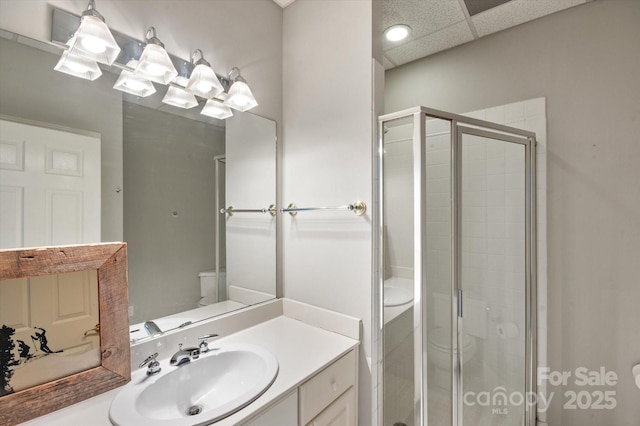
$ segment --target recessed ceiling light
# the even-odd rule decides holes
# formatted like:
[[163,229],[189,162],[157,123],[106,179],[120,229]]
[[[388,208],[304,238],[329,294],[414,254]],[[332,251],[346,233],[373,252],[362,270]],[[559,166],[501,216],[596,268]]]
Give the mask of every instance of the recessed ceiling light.
[[385,36],[388,41],[394,41],[392,42],[404,40],[411,32],[411,28],[407,25],[402,24],[399,24],[388,27],[384,32]]

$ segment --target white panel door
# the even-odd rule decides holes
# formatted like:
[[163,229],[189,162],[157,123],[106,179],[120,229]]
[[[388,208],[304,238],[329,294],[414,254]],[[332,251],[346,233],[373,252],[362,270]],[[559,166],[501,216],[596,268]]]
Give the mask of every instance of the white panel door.
[[100,241],[101,178],[100,161],[100,138],[71,132],[8,121],[0,119],[0,248],[28,247],[87,243]]

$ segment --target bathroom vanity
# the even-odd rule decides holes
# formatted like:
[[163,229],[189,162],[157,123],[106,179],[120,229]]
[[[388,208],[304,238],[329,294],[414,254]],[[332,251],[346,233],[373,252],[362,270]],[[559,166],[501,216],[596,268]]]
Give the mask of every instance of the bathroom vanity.
[[[340,419],[340,424],[357,425],[357,368],[359,356],[360,321],[354,318],[286,299],[278,299],[209,320],[144,341],[133,344],[131,348],[132,366],[132,383],[144,375],[145,366],[142,370],[137,367],[148,355],[157,352],[161,368],[174,370],[181,367],[169,366],[169,360],[181,343],[185,346],[197,346],[199,336],[215,333],[221,337],[209,341],[209,347],[213,349],[237,345],[254,345],[268,351],[278,360],[278,372],[276,378],[264,393],[247,406],[213,424],[221,426],[241,425],[266,426],[326,425]],[[109,412],[113,398],[124,388],[121,387],[74,405],[38,418],[23,424],[55,426],[86,423],[89,418],[94,426],[110,426]],[[194,416],[193,421],[182,424],[201,424]]]

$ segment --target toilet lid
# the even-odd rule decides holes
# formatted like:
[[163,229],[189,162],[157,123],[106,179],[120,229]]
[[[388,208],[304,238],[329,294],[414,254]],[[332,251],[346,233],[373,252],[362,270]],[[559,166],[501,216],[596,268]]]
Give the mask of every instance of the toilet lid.
[[[451,335],[451,331],[447,328],[443,327],[438,327],[434,329],[428,331],[428,339],[430,343],[434,346],[440,347],[446,349],[450,348],[452,339]],[[463,350],[467,348],[473,344],[474,338],[463,332],[461,336],[463,342],[461,342]]]

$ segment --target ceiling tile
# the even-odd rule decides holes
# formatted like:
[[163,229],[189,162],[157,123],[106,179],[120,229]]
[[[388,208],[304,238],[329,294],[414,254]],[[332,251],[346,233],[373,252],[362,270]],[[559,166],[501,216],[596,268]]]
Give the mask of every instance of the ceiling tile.
[[[458,0],[383,0],[383,28],[387,28],[392,25],[397,24],[403,24],[408,25],[413,29],[407,42],[420,38],[426,35],[447,27],[457,22],[463,21],[465,18],[462,8]],[[386,50],[396,47],[397,43],[390,42],[383,40],[383,48]]]
[[474,40],[473,35],[465,20],[436,32],[385,51],[385,55],[391,61],[397,65],[401,65],[412,61],[435,53]]
[[512,0],[464,0],[468,11],[471,16],[472,16],[490,9]]
[[506,29],[523,23],[570,7],[585,3],[585,0],[513,0],[509,2],[471,17],[478,34],[480,37]]

